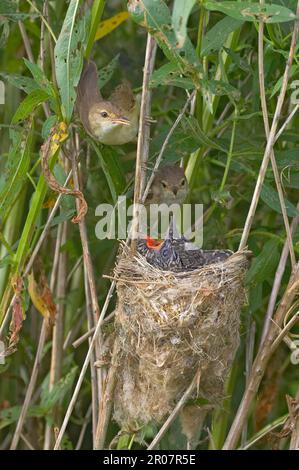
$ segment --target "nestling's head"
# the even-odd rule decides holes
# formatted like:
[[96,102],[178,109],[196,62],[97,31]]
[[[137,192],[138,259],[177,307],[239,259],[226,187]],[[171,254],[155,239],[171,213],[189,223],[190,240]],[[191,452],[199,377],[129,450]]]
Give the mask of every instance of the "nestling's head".
[[187,180],[184,173],[184,169],[176,165],[168,165],[159,169],[156,174],[152,184],[149,197],[153,201],[148,201],[159,204],[165,203],[169,205],[174,203],[179,204],[183,203],[187,195],[188,191],[188,185]]

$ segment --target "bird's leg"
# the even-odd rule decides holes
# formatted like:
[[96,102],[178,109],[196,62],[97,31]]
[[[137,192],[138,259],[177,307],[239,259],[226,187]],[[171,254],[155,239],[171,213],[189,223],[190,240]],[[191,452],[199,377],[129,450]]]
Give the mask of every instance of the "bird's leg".
[[145,121],[146,125],[148,125],[152,124],[157,123],[157,120],[156,120],[149,116],[145,116]]

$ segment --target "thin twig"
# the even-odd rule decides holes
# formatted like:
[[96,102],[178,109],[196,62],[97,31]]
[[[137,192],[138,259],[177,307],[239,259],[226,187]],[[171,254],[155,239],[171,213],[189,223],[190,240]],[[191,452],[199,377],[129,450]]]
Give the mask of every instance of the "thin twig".
[[180,411],[191,396],[195,388],[198,387],[200,380],[200,372],[197,372],[194,377],[191,383],[180,399],[171,413],[160,429],[159,431],[146,450],[151,450],[155,449],[162,438],[171,425],[178,415]]
[[[97,423],[98,415],[99,411],[98,400],[99,398],[97,376],[99,372],[95,370],[95,362],[97,358],[95,356],[95,351],[93,350],[90,361],[90,367],[91,387],[92,409],[92,431],[93,441],[95,440]],[[93,328],[94,322],[92,311],[92,304],[89,285],[89,281],[87,276],[87,272],[85,269],[84,274],[84,279],[85,295],[86,303],[87,323],[89,329]]]
[[[275,307],[276,302],[282,279],[284,273],[289,251],[288,246],[288,241],[286,240],[283,248],[278,266],[276,271],[271,293],[266,314],[263,329],[260,345],[262,344],[267,334],[272,317]],[[293,236],[299,223],[299,215],[292,220],[291,226],[291,232]],[[297,204],[297,209],[299,209],[299,201]]]
[[[20,437],[28,410],[36,383],[41,363],[42,356],[46,338],[47,326],[47,321],[48,320],[44,319],[42,324],[40,336],[36,354],[34,363],[31,375],[22,407],[10,448],[11,450],[15,450],[17,448]],[[53,292],[56,279],[56,268],[58,264],[61,242],[62,230],[60,225],[58,231],[56,242],[54,258],[53,267],[51,275],[50,288]]]
[[298,322],[299,318],[299,312],[298,312],[296,313],[295,313],[289,322],[285,325],[283,329],[281,329],[279,334],[273,343],[270,349],[270,353],[276,349],[279,344],[284,338],[293,326]]
[[24,26],[23,22],[20,20],[19,19],[18,23],[20,31],[23,41],[26,52],[27,55],[29,60],[33,63],[34,63],[34,58],[31,47],[29,39]]
[[[64,334],[64,320],[65,302],[60,302],[66,298],[66,277],[67,269],[66,265],[67,261],[67,255],[66,251],[61,251],[59,258],[59,264],[58,268],[56,293],[57,297],[60,301],[58,304],[54,327],[52,333],[52,342],[51,359],[49,385],[49,391],[51,391],[56,383],[60,380],[62,373],[63,346]],[[50,450],[53,441],[52,426],[47,423],[45,430],[44,450]],[[64,222],[62,225],[61,246],[65,244],[67,240],[68,223]],[[52,415],[55,421],[54,425],[58,425],[57,421],[58,417],[57,406],[52,411]]]
[[151,108],[151,93],[149,89],[149,83],[152,72],[153,72],[157,47],[155,39],[148,33],[147,41],[143,77],[142,92],[140,112],[136,160],[135,176],[134,199],[133,214],[132,229],[132,233],[131,237],[132,241],[132,252],[136,251],[136,242],[138,230],[138,205],[141,201],[141,197],[144,189],[146,177],[146,164],[148,157],[149,150],[150,128],[147,122]]
[[155,163],[153,170],[150,177],[148,181],[144,192],[142,198],[141,202],[144,203],[150,189],[156,173],[159,166],[162,160],[165,151],[170,139],[176,128],[182,119],[189,105],[196,93],[196,91],[193,91],[186,101],[186,102],[182,110],[176,119],[174,123],[168,133],[164,141],[158,156]]
[[86,430],[90,420],[92,411],[92,405],[90,405],[84,418],[84,420],[79,436],[75,449],[76,450],[80,450],[80,449],[82,445]]
[[[91,311],[91,315],[88,315],[89,325],[89,329],[95,325],[100,316],[100,311],[97,296],[94,272],[89,248],[86,224],[84,216],[79,222],[79,229],[83,255],[84,276],[87,281],[85,285],[86,289],[85,288],[87,310],[87,314]],[[102,374],[101,370],[95,370],[94,365],[94,360],[99,358],[100,352],[100,337],[99,337],[96,345],[95,358],[93,350],[91,353],[91,363],[90,361],[91,369],[92,389],[93,411],[93,429],[96,430],[96,425],[99,407],[97,403],[100,403],[102,391]],[[79,191],[80,191],[77,157],[79,147],[79,143],[78,139],[75,143],[76,147],[76,152],[73,152],[72,159],[72,165],[74,181],[74,188]],[[79,203],[76,199],[77,208],[79,208]],[[89,298],[91,302],[89,307]],[[92,435],[95,439],[95,434]]]
[[117,337],[114,342],[113,350],[109,370],[104,388],[103,398],[101,402],[97,427],[96,434],[94,449],[99,450],[104,448],[109,421],[113,403],[113,399],[114,391],[116,383],[117,375],[117,368],[118,364],[117,360],[119,353],[120,346]]
[[94,334],[90,343],[89,348],[82,367],[76,386],[71,399],[68,406],[65,416],[55,443],[54,450],[58,450],[60,446],[62,438],[66,429],[69,420],[76,402],[77,398],[79,394],[82,383],[91,357],[91,353],[96,342],[102,326],[103,320],[109,305],[112,296],[115,288],[115,282],[112,282],[104,304],[98,321],[96,327]]
[[[73,348],[77,348],[91,336],[92,336],[95,330],[95,326],[88,331],[72,343]],[[110,322],[113,318],[115,314],[115,310],[108,315],[108,316],[104,318],[103,322],[103,326],[106,323]]]
[[275,137],[275,142],[276,142],[284,131],[286,127],[287,127],[289,123],[292,119],[294,115],[295,115],[299,108],[299,107],[298,103],[294,108],[290,114],[287,118],[286,120],[277,133]]
[[[275,140],[276,133],[287,88],[290,73],[290,69],[293,62],[297,40],[298,34],[298,21],[295,21],[288,58],[283,77],[281,88],[277,102],[277,103],[265,151],[255,188],[249,211],[246,220],[240,243],[239,250],[246,248],[248,238],[255,214],[263,184],[269,161]],[[297,2],[296,15],[299,15],[299,2]]]
[[26,436],[22,433],[21,432],[21,436],[20,436],[24,443],[25,443],[29,450],[35,450],[34,448]]
[[[248,386],[250,374],[251,373],[254,353],[254,349],[256,329],[256,325],[254,321],[252,321],[252,317],[250,315],[249,319],[249,323],[250,322],[247,334],[246,347],[246,360],[245,364],[246,382],[246,386]],[[247,439],[248,423],[246,420],[242,433],[242,437],[241,442],[242,446],[246,444]]]
[[224,450],[234,449],[237,444],[246,419],[249,412],[250,406],[257,392],[269,360],[274,351],[272,346],[277,337],[277,326],[281,326],[286,315],[289,310],[298,291],[299,283],[299,262],[296,266],[290,279],[286,290],[274,317],[275,325],[271,324],[266,338],[255,359],[249,381],[229,432],[223,448]]
[[[266,138],[269,139],[270,130],[268,113],[267,106],[265,89],[264,70],[264,46],[263,42],[264,30],[264,24],[261,20],[259,23],[258,44],[258,53],[259,75],[259,81],[261,102],[264,125],[265,130]],[[283,191],[275,158],[273,147],[270,152],[270,157],[273,171],[278,194],[282,213],[285,226],[290,256],[292,267],[294,267],[296,260],[292,237],[290,229],[289,222],[284,199]],[[264,0],[259,0],[261,5],[265,4]]]

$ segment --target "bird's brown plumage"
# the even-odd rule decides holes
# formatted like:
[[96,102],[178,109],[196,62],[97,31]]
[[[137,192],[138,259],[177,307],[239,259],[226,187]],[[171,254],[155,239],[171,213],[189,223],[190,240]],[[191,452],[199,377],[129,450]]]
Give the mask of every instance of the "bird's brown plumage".
[[136,137],[138,126],[138,121],[139,105],[136,101],[129,83],[125,81],[117,87],[108,99],[104,99],[99,90],[97,81],[98,77],[96,64],[91,60],[85,64],[77,89],[77,106],[81,121],[86,131],[101,142],[110,145],[117,145],[131,141]]

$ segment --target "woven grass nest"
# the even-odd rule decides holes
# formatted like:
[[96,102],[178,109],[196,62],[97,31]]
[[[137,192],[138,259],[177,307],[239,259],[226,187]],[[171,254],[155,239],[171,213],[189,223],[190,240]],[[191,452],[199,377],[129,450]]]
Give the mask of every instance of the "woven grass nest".
[[163,271],[152,266],[139,254],[132,256],[129,250],[125,249],[115,269],[118,301],[116,311],[115,330],[120,352],[117,361],[118,369],[114,400],[114,418],[123,430],[134,432],[151,422],[160,423],[170,413],[189,385],[196,373],[200,372],[200,382],[192,398],[204,398],[214,405],[223,397],[223,386],[239,344],[239,332],[240,312],[246,300],[244,279],[248,266],[249,251],[241,251],[234,253],[223,262],[213,264],[188,272],[179,272]]

